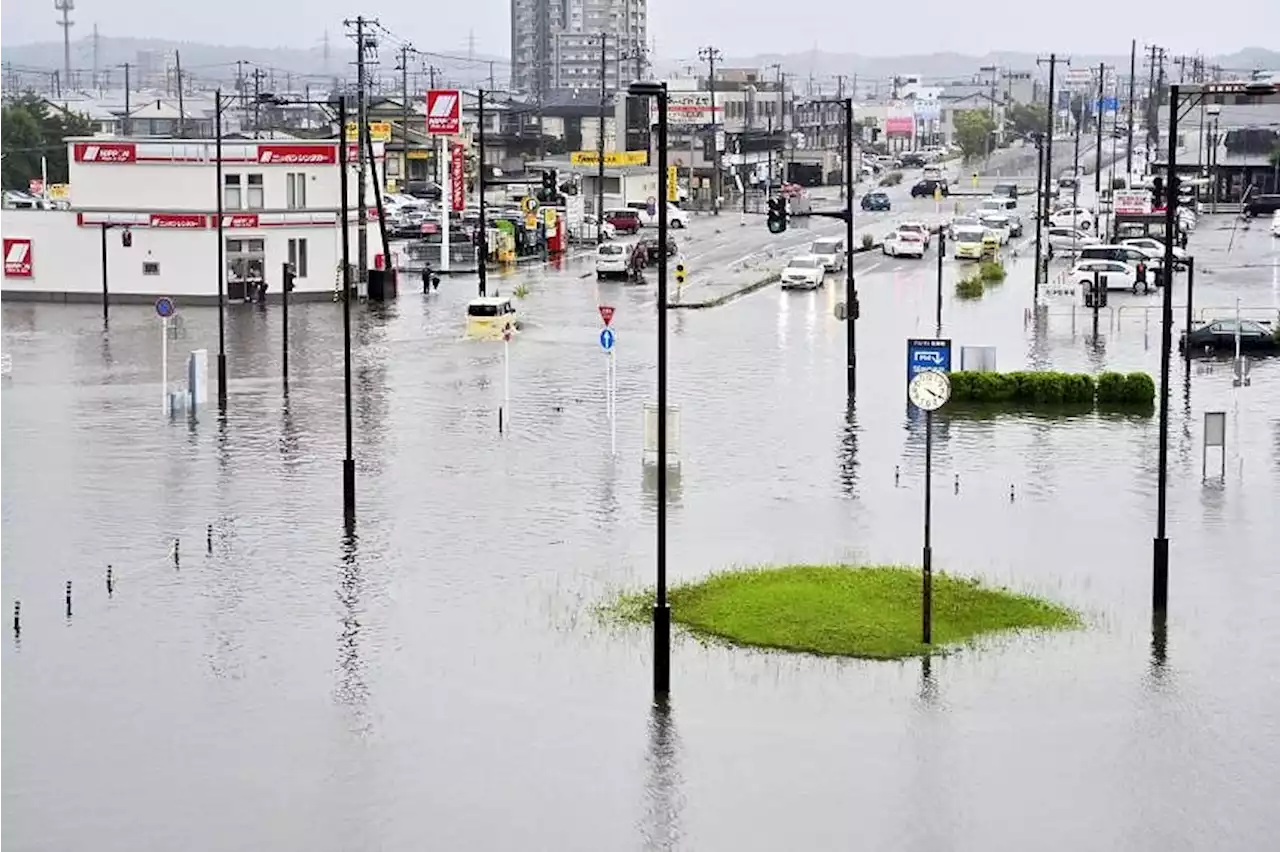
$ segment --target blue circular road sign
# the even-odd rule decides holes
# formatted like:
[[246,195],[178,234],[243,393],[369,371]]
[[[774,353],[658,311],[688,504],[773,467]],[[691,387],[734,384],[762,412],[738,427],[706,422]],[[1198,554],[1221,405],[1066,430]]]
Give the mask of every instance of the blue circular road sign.
[[615,340],[615,334],[612,329],[607,327],[601,330],[600,337],[600,344],[603,350],[607,352],[614,346]]
[[167,297],[161,297],[155,301],[155,309],[158,316],[162,318],[168,318],[174,315],[175,311],[175,307],[173,301]]

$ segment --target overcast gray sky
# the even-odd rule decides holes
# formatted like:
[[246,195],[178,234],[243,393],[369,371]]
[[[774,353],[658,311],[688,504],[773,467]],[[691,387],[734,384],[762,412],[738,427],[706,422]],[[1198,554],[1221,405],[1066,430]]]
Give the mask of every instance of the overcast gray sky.
[[[1171,0],[1145,3],[1097,0],[1045,3],[1005,0],[911,0],[908,8],[897,2],[851,4],[848,0],[650,0],[651,33],[663,58],[692,56],[699,44],[714,43],[729,55],[812,50],[879,56],[947,51],[978,54],[993,50],[1125,53],[1131,38],[1168,47],[1173,54],[1221,54],[1249,46],[1276,48],[1280,43],[1280,0],[1221,0],[1211,3]],[[510,0],[387,0],[362,7],[350,0],[221,0],[217,2],[175,4],[166,0],[76,0],[74,39],[88,36],[95,21],[104,35],[166,38],[232,45],[308,47],[317,44],[327,27],[333,37],[340,34],[342,19],[360,13],[373,17],[420,48],[444,52],[463,51],[473,29],[478,52],[507,54]],[[4,44],[61,40],[52,0],[4,0],[0,33]]]

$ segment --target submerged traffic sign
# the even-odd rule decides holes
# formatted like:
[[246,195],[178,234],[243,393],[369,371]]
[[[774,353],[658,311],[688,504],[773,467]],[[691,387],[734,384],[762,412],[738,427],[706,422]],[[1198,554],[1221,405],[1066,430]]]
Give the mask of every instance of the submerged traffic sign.
[[613,348],[615,341],[615,334],[611,328],[607,327],[601,330],[599,339],[602,349],[607,352]]
[[168,318],[173,316],[175,310],[173,301],[167,297],[161,297],[155,301],[155,309],[158,316],[162,318]]

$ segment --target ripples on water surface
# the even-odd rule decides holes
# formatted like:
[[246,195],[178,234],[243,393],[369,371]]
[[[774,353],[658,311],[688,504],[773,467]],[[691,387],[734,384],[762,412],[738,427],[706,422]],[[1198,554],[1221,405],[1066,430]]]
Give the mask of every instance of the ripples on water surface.
[[[640,412],[654,385],[652,294],[578,278],[578,269],[535,280],[528,329],[511,347],[512,434],[497,435],[502,347],[456,340],[467,284],[448,280],[429,302],[412,292],[384,311],[357,312],[354,379],[359,525],[350,539],[340,529],[342,426],[340,319],[329,303],[294,307],[291,395],[280,396],[278,309],[229,311],[232,399],[226,424],[206,416],[194,428],[160,421],[155,323],[147,308],[118,307],[104,336],[94,307],[4,305],[4,344],[15,366],[3,389],[3,605],[23,600],[24,633],[4,643],[4,839],[13,849],[444,848],[1256,849],[1278,787],[1276,522],[1280,517],[1280,367],[1258,364],[1252,388],[1232,391],[1227,367],[1192,377],[1189,397],[1176,359],[1171,431],[1172,612],[1166,665],[1151,664],[1149,614],[1157,418],[938,419],[935,464],[935,560],[943,567],[1047,594],[1085,610],[1091,630],[991,643],[994,651],[905,664],[840,662],[676,643],[671,708],[649,707],[649,633],[601,626],[591,609],[614,592],[652,580],[654,495],[642,478]],[[670,570],[677,581],[735,564],[785,560],[918,561],[923,432],[905,413],[903,337],[932,333],[932,264],[889,263],[862,278],[859,408],[852,424],[843,412],[843,327],[832,318],[833,294],[761,293],[718,310],[671,315],[671,399],[683,405],[684,466],[670,506]],[[1024,295],[1012,281],[977,305],[947,305],[946,332],[960,342],[997,344],[1001,367],[1158,369],[1158,337],[1135,314],[1091,344],[1086,322],[1055,310],[1042,336],[1023,329]],[[618,305],[619,456],[608,458],[597,296]],[[1205,293],[1270,305],[1274,287],[1265,245],[1258,270],[1201,274]],[[1200,486],[1201,417],[1210,409],[1229,411],[1225,486]],[[193,309],[180,350],[216,344],[216,313]],[[75,581],[75,616],[64,618],[64,580]],[[165,559],[171,537],[182,536],[180,569]],[[110,562],[118,588],[108,601],[102,573]],[[204,524],[215,524],[215,552],[204,554]]]

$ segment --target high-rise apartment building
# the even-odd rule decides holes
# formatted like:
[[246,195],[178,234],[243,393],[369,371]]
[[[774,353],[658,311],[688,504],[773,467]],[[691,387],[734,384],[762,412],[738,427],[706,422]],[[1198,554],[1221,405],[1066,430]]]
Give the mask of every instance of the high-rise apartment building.
[[511,48],[512,64],[511,85],[513,92],[530,96],[547,95],[558,90],[599,89],[601,84],[601,34],[604,38],[604,87],[615,92],[620,84],[634,79],[637,57],[643,57],[647,38],[647,0],[511,0]]

